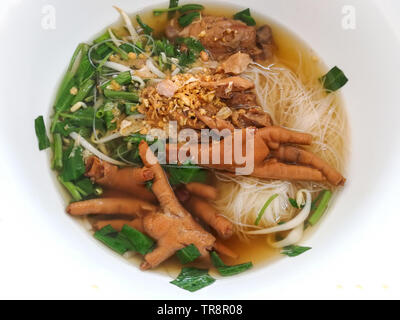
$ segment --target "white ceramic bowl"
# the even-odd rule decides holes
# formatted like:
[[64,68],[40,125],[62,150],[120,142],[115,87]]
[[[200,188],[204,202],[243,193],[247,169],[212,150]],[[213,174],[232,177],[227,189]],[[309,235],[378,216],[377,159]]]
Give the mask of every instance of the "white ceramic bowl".
[[[0,33],[3,45],[0,54],[2,64],[0,81],[1,103],[0,126],[1,151],[0,192],[3,206],[0,213],[1,270],[0,277],[0,297],[49,298],[213,299],[304,298],[336,298],[399,297],[397,238],[399,231],[399,131],[400,107],[398,103],[400,56],[399,41],[395,34],[396,22],[392,22],[400,8],[395,2],[340,0],[330,1],[296,0],[247,0],[245,6],[274,19],[296,33],[318,53],[329,66],[339,65],[351,80],[343,90],[351,129],[351,158],[346,187],[314,234],[306,242],[314,248],[309,253],[293,259],[285,259],[266,267],[259,267],[240,276],[220,280],[213,285],[193,294],[168,284],[168,276],[152,272],[142,272],[99,244],[64,212],[64,203],[49,168],[48,154],[38,152],[33,123],[34,118],[41,113],[47,116],[61,76],[77,43],[88,39],[119,18],[110,5],[117,4],[130,13],[149,5],[151,1],[137,0],[55,1],[2,0],[0,7]],[[353,8],[357,17],[355,29],[343,30],[342,19]],[[43,18],[55,9],[56,29],[44,29],[49,22]],[[227,3],[241,5],[241,1],[229,0]]]

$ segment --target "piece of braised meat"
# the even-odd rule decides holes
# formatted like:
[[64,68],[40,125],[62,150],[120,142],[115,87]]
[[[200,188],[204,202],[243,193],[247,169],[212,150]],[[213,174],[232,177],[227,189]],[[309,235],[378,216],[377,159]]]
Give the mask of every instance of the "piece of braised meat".
[[276,46],[275,45],[273,38],[272,30],[269,25],[266,25],[259,27],[256,32],[256,41],[258,45],[262,50],[262,54],[254,58],[264,60],[270,59],[273,55]]
[[255,127],[260,128],[272,126],[273,122],[269,114],[265,112],[259,107],[255,107],[248,110],[244,113],[240,111],[234,111],[232,115],[232,122],[236,127],[240,128]]
[[[258,59],[263,56],[263,46],[257,44],[257,29],[253,26],[248,26],[241,21],[217,16],[204,16],[200,19],[196,20],[186,27],[181,29],[176,19],[171,19],[166,28],[166,35],[171,41],[179,37],[192,37],[200,40],[205,48],[211,53],[213,58],[220,61],[227,58],[233,54],[240,52],[249,54],[254,59]],[[267,45],[263,37],[263,31],[260,34],[262,44]]]
[[230,98],[224,100],[224,101],[229,107],[236,108],[247,108],[254,107],[258,105],[256,95],[252,92],[232,92],[232,94]]

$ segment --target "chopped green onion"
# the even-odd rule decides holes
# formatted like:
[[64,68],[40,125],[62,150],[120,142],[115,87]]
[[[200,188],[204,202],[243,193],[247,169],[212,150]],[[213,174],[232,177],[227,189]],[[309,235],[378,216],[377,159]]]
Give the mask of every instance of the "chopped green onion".
[[144,255],[152,251],[152,249],[154,245],[154,241],[150,238],[137,230],[127,225],[124,225],[121,232],[124,236],[125,235],[132,244],[135,251],[139,252],[140,254]]
[[114,121],[115,117],[113,111],[111,110],[105,110],[104,113],[104,119],[106,123],[107,130],[115,130],[117,127],[116,121]]
[[72,82],[79,68],[79,66],[83,57],[88,51],[88,47],[86,44],[80,43],[76,49],[70,61],[69,66],[60,86],[56,96],[55,106],[59,105],[60,101],[65,99],[65,96],[68,95],[70,90],[73,86]]
[[179,38],[176,40],[178,44],[184,44],[190,50],[197,54],[204,50],[205,50],[204,47],[200,41],[195,39],[191,37],[187,37],[185,38]]
[[[84,77],[90,77],[94,74],[92,69],[87,65],[87,61],[85,57],[87,56],[90,47],[86,44],[80,44],[75,51],[71,60],[70,64],[61,84],[57,94],[56,99],[54,106],[55,112],[52,123],[50,132],[54,133],[59,120],[60,113],[64,112],[67,108],[71,106],[75,96],[70,92],[73,87],[77,87],[82,83],[87,81],[84,81]],[[82,63],[85,66],[81,66]]]
[[204,9],[204,6],[199,4],[187,4],[180,6],[178,6],[179,0],[170,0],[169,8],[167,9],[157,9],[153,10],[153,14],[154,16],[158,16],[166,12],[168,12],[168,19],[170,19],[174,17],[176,11],[178,11],[181,13],[185,13],[189,11],[193,11],[197,10],[200,11]]
[[[58,126],[61,125],[65,126],[66,124],[72,131],[77,131],[84,128],[92,128],[93,124],[93,120],[95,111],[93,107],[89,107],[85,109],[81,109],[73,113],[59,113],[65,120],[61,123],[57,123]],[[102,130],[104,127],[104,121],[100,119],[95,119],[95,128]],[[58,132],[63,134],[65,132]],[[76,126],[76,128],[72,127]]]
[[109,47],[116,53],[120,54],[121,58],[124,60],[128,60],[129,58],[127,53],[119,47],[115,46],[114,44],[110,42],[106,42],[105,44]]
[[74,98],[71,103],[72,106],[78,102],[80,102],[84,100],[89,94],[92,90],[94,88],[95,82],[94,80],[89,79],[85,81],[79,89],[78,93]]
[[260,211],[254,224],[257,226],[258,226],[260,222],[263,215],[264,215],[265,211],[274,199],[278,197],[280,195],[278,194],[274,194],[268,199]]
[[121,99],[133,102],[139,102],[139,98],[138,94],[130,92],[116,91],[106,89],[104,90],[104,94],[107,98],[114,99]]
[[212,251],[210,254],[211,260],[214,266],[217,268],[221,267],[225,267],[226,265],[215,251]]
[[63,169],[60,175],[65,182],[73,181],[78,179],[84,174],[86,170],[84,161],[82,155],[82,149],[80,146],[76,147],[72,145],[63,153]]
[[125,114],[129,116],[130,115],[132,115],[139,114],[139,113],[137,109],[137,104],[135,103],[126,103],[125,106]]
[[218,272],[223,276],[231,276],[244,272],[253,267],[253,266],[252,262],[249,262],[237,265],[231,266],[227,266],[218,255],[214,250],[210,254],[213,265],[217,268]]
[[93,195],[95,190],[93,184],[89,178],[84,178],[76,182],[76,186],[81,190],[83,191],[83,195],[86,196]]
[[53,167],[57,170],[61,170],[63,166],[63,162],[62,143],[62,139],[61,134],[57,133],[53,135],[54,145],[54,150]]
[[200,182],[204,183],[207,178],[207,171],[189,163],[181,166],[166,166],[166,169],[169,175],[169,181],[172,186],[175,186],[181,184],[187,184],[191,182]]
[[328,190],[325,190],[323,194],[319,204],[316,210],[315,211],[310,217],[307,222],[311,225],[314,226],[320,219],[326,210],[329,202],[332,196],[332,192]]
[[[100,60],[102,60],[107,56],[113,51],[118,54],[120,55],[123,60],[128,60],[128,56],[126,52],[120,47],[115,46],[111,41],[102,44],[96,48],[95,52]],[[92,43],[97,44],[111,39],[110,33],[107,30],[105,33],[95,40]]]
[[177,279],[171,282],[170,283],[175,285],[187,291],[194,292],[203,288],[210,285],[216,281],[208,274],[208,270],[188,267],[185,268],[183,268]]
[[239,274],[248,270],[253,267],[252,261],[247,263],[245,263],[233,266],[229,266],[221,267],[217,268],[217,269],[221,276],[231,276]]
[[198,12],[191,12],[186,14],[185,14],[178,18],[178,22],[181,27],[185,27],[191,24],[196,18],[200,18],[200,13]]
[[182,264],[186,264],[192,262],[201,256],[200,252],[194,244],[192,244],[176,252],[176,254],[178,258]]
[[142,141],[150,142],[151,141],[147,141],[147,139],[146,135],[137,134],[133,134],[128,137],[125,138],[125,141],[128,142],[138,144]]
[[289,198],[289,201],[292,206],[293,207],[298,209],[302,208],[300,209],[304,208],[305,205],[304,204],[299,207],[296,200],[292,198]]
[[101,84],[101,89],[106,89],[109,84],[110,86],[111,81],[115,81],[116,82],[120,85],[124,85],[128,84],[132,81],[132,77],[130,71],[124,71],[126,72],[122,72],[116,76],[116,77],[109,81],[108,81],[102,85]]
[[63,186],[68,190],[72,197],[74,201],[81,201],[82,199],[82,197],[79,191],[75,185],[71,182],[67,182],[63,180],[61,176],[58,176],[58,179]]
[[89,52],[89,46],[85,47],[88,49],[86,53],[86,48],[84,54],[81,60],[81,62],[75,77],[76,77],[78,85],[81,86],[84,82],[93,77],[96,70],[91,63],[89,59],[88,50]]
[[128,240],[109,225],[94,233],[94,237],[100,241],[113,250],[122,255],[123,254],[128,251],[132,249],[132,247]]
[[235,14],[234,17],[235,20],[239,20],[245,23],[249,26],[255,26],[256,24],[255,20],[251,17],[250,9],[248,8]]
[[44,150],[50,147],[50,143],[49,139],[47,135],[45,126],[43,116],[40,116],[35,119],[35,129],[36,135],[38,140],[39,150]]
[[141,27],[143,29],[144,33],[150,35],[153,31],[153,29],[142,21],[139,15],[136,15],[136,19],[138,23]]
[[298,209],[299,208],[297,204],[297,201],[295,199],[291,198],[289,198],[289,201],[292,206],[293,207]]
[[[178,7],[179,1],[180,0],[170,0],[169,5],[169,9],[175,8]],[[168,12],[168,19],[172,19],[173,18],[175,14],[175,10],[173,11]]]
[[348,78],[345,75],[342,70],[335,66],[325,75],[323,76],[319,79],[320,81],[328,92],[333,92],[338,90],[342,87],[348,82]]
[[311,212],[315,211],[325,191],[326,190],[324,190],[320,192],[317,197],[312,203],[311,208]]
[[177,10],[181,13],[185,13],[189,11],[193,11],[197,10],[199,11],[204,10],[204,6],[199,4],[185,4],[187,5],[183,5]]
[[280,253],[289,257],[294,257],[298,256],[311,249],[313,248],[309,247],[304,247],[293,245],[285,247],[284,247],[283,251]]

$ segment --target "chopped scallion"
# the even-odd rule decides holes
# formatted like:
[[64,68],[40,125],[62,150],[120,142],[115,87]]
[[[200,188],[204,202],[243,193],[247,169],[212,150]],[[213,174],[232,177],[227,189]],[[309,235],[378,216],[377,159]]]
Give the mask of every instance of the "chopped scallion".
[[132,246],[128,240],[109,225],[94,233],[94,237],[113,250],[122,255],[123,254],[128,251],[132,249]]
[[186,264],[192,262],[201,256],[200,252],[194,244],[192,244],[176,252],[176,254],[178,258],[182,264]]
[[283,251],[280,253],[289,257],[294,257],[298,256],[311,249],[311,247],[304,247],[293,245],[285,247],[284,247]]
[[332,196],[332,192],[328,190],[325,190],[319,203],[318,206],[314,212],[315,213],[312,213],[307,222],[311,225],[314,226],[320,219],[326,210],[329,202]]
[[256,21],[251,17],[250,9],[248,8],[235,14],[234,17],[235,20],[239,20],[245,23],[249,26],[254,26],[256,25]]
[[244,272],[253,267],[253,266],[252,262],[249,262],[232,266],[227,266],[218,255],[214,250],[210,254],[213,265],[214,265],[220,274],[220,275],[225,276],[231,276]]
[[265,211],[272,202],[273,200],[279,196],[279,194],[274,194],[268,199],[260,211],[254,224],[257,226],[258,226],[260,222],[263,215],[264,215]]
[[63,166],[63,160],[62,139],[61,134],[57,133],[53,135],[54,144],[54,148],[53,167],[57,170],[61,170]]
[[114,81],[120,85],[125,85],[131,83],[132,79],[132,77],[130,71],[124,71],[126,72],[122,72],[116,76],[116,77],[111,80],[104,83],[101,87],[103,90],[107,88],[107,86],[111,84],[111,81]]
[[106,89],[104,90],[104,94],[107,98],[114,99],[120,99],[133,102],[139,102],[139,98],[138,94],[130,92],[116,91]]
[[154,241],[150,238],[137,230],[127,225],[124,225],[122,229],[121,233],[126,236],[128,240],[132,243],[134,250],[138,252],[143,255],[147,254],[147,253],[151,252],[154,245]]
[[139,15],[136,15],[136,19],[141,28],[143,29],[144,33],[149,35],[150,34],[153,32],[153,29],[142,21]]
[[181,27],[185,27],[191,24],[196,18],[200,18],[200,13],[198,12],[191,12],[186,14],[185,14],[178,18],[178,22]]
[[187,267],[182,269],[182,270],[178,277],[173,281],[171,283],[187,291],[194,292],[203,288],[210,285],[216,281],[208,274],[208,270],[188,267]]
[[47,135],[44,121],[43,116],[40,116],[35,119],[35,129],[36,135],[38,140],[39,150],[44,150],[50,147],[50,143],[49,139]]
[[320,81],[328,92],[333,92],[338,90],[342,87],[348,82],[348,78],[345,75],[342,70],[341,70],[336,66],[335,66],[325,75],[320,78]]

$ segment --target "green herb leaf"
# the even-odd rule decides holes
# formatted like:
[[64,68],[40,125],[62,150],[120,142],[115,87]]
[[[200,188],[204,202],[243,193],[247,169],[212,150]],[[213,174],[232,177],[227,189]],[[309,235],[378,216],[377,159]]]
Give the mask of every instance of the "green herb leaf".
[[181,166],[168,166],[165,168],[169,175],[169,180],[171,185],[174,186],[181,184],[187,184],[191,182],[205,182],[207,178],[207,171],[189,163]]
[[74,201],[81,201],[82,199],[82,198],[81,194],[76,186],[71,182],[67,182],[63,180],[61,176],[58,176],[58,179],[63,186],[68,190]]
[[215,251],[212,251],[210,254],[211,260],[213,264],[216,268],[222,267],[226,267],[226,265]]
[[[95,117],[95,111],[93,107],[89,107],[85,109],[81,109],[73,113],[63,113],[59,114],[66,120],[61,124],[68,125],[71,127],[75,126],[79,128],[82,127],[92,128],[93,126],[93,120]],[[97,119],[96,118],[95,123],[96,128],[101,130],[104,129],[104,123],[101,119]],[[67,130],[69,129],[64,127],[64,130],[69,131]],[[62,131],[62,128],[58,129]]]
[[292,206],[293,207],[298,209],[299,208],[297,204],[297,201],[295,199],[291,198],[289,198],[289,201]]
[[127,137],[123,140],[131,143],[138,144],[142,141],[150,142],[147,139],[146,135],[137,134],[133,134],[128,137]]
[[129,43],[125,43],[121,44],[119,48],[123,50],[127,53],[133,52],[137,54],[143,53],[144,52],[143,47],[144,46],[140,43],[142,42],[138,42],[134,45]]
[[35,130],[38,141],[39,150],[44,150],[50,147],[50,143],[49,139],[47,135],[45,126],[43,116],[39,116],[39,117],[35,119]]
[[335,66],[325,75],[323,76],[319,79],[320,81],[328,92],[333,92],[338,90],[342,87],[348,82],[348,78],[345,75],[342,70]]
[[84,174],[86,170],[82,155],[82,149],[80,146],[76,147],[71,145],[63,154],[63,165],[64,163],[63,169],[60,175],[62,179],[66,182],[74,181],[80,178]]
[[239,20],[245,23],[249,26],[255,26],[256,24],[255,20],[251,17],[250,9],[248,8],[235,14],[233,18],[236,20]]
[[179,64],[180,66],[185,67],[186,67],[192,64],[196,61],[196,56],[191,50],[185,52],[181,52],[178,54]]
[[76,186],[81,190],[81,194],[83,190],[83,196],[87,197],[85,196],[93,195],[95,190],[94,191],[94,186],[90,179],[89,178],[85,178],[80,180],[76,183]]
[[309,247],[304,247],[293,245],[285,247],[281,253],[290,257],[294,257],[298,256],[311,249],[313,248]]
[[139,114],[139,111],[137,109],[137,104],[135,103],[125,103],[125,113],[127,116],[132,115]]
[[192,244],[182,249],[177,251],[176,254],[178,258],[182,264],[186,264],[192,262],[201,256],[200,252],[194,244]]
[[80,64],[80,65],[76,74],[76,76],[79,86],[80,86],[85,82],[94,76],[95,69],[90,62],[87,51],[86,53],[85,51]]
[[112,99],[119,99],[128,101],[133,102],[139,102],[139,97],[137,93],[127,92],[121,91],[117,91],[105,89],[104,92],[104,94],[107,98]]
[[168,41],[170,40],[163,38],[165,39],[160,40],[156,40],[154,45],[155,55],[159,55],[163,52],[165,53],[167,57],[173,57],[176,55],[176,51],[174,46]]
[[151,252],[154,245],[154,241],[150,238],[139,231],[127,225],[124,225],[122,229],[121,233],[127,237],[127,238],[131,243],[134,249],[134,251],[136,251],[143,255],[147,254],[147,253]]
[[178,22],[181,27],[185,27],[191,24],[195,19],[200,17],[200,13],[198,12],[191,12],[186,14],[185,14],[178,18]]
[[136,19],[138,23],[142,28],[145,34],[146,34],[150,35],[153,31],[153,29],[142,21],[139,15],[136,15]]
[[112,80],[116,82],[120,85],[125,85],[131,83],[132,79],[130,71],[124,71],[126,72],[122,72],[116,76],[116,77],[109,81],[108,81],[101,86],[101,87],[103,90],[107,88],[108,85],[110,85]]
[[187,4],[183,5],[178,9],[180,13],[185,13],[189,11],[195,11],[195,10],[199,11],[204,10],[204,6],[199,4]]
[[53,158],[52,167],[57,170],[61,170],[63,166],[63,164],[62,139],[61,134],[57,133],[56,132],[53,136],[54,145],[53,148]]
[[247,263],[245,263],[233,266],[218,267],[217,269],[220,274],[220,275],[225,277],[227,276],[231,276],[239,274],[248,270],[253,267],[252,261]]
[[[169,5],[169,9],[176,8],[177,8],[179,4],[179,0],[170,0]],[[176,11],[175,10],[173,11],[168,12],[168,19],[172,19],[174,16]]]
[[109,225],[94,233],[94,237],[113,250],[122,255],[123,254],[129,250],[132,250],[133,248],[129,241],[124,236],[119,233]]
[[325,212],[327,208],[329,202],[332,196],[332,192],[326,189],[323,193],[322,197],[317,208],[316,209],[307,220],[307,223],[313,226],[318,222]]
[[292,206],[293,207],[299,209],[305,208],[304,207],[305,205],[304,204],[299,207],[297,204],[297,201],[295,199],[291,198],[289,198],[289,201]]
[[183,289],[188,291],[193,292],[197,291],[205,287],[210,285],[216,281],[208,274],[208,270],[186,267],[188,268],[183,268],[177,279],[171,282],[170,283],[175,285]]
[[189,50],[193,51],[194,53],[198,54],[202,51],[205,50],[204,47],[200,41],[195,39],[191,37],[186,37],[188,38],[179,38],[176,40],[178,44],[185,44]]
[[231,276],[244,272],[253,267],[253,266],[252,262],[249,262],[237,265],[231,266],[227,266],[218,255],[214,250],[210,254],[212,263],[217,269],[221,276]]
[[274,194],[268,199],[260,211],[254,224],[257,226],[258,226],[260,222],[263,215],[264,215],[265,211],[272,202],[273,200],[279,196],[279,194]]
[[311,208],[311,212],[315,211],[325,191],[326,190],[324,190],[320,192],[317,197],[312,203]]
[[73,87],[75,82],[76,82],[74,78],[77,73],[79,69],[80,64],[83,58],[87,53],[89,49],[86,44],[80,43],[76,49],[71,59],[66,73],[58,90],[56,98],[55,105],[56,110],[60,109],[63,102],[67,96],[71,96],[69,92],[72,87]]

